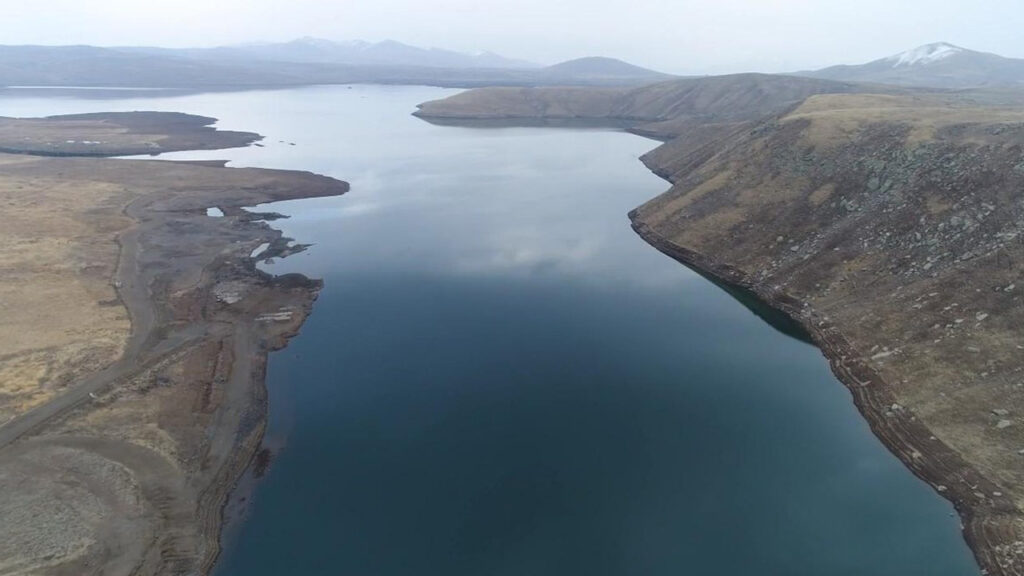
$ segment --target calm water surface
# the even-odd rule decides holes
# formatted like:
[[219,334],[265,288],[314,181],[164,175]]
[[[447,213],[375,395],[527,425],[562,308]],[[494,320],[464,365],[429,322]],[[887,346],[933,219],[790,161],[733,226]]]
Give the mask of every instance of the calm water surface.
[[599,130],[441,128],[408,116],[416,103],[452,92],[418,87],[329,87],[283,91],[135,98],[34,97],[17,91],[0,94],[0,115],[140,109],[179,110],[222,118],[221,127],[259,131],[268,137],[264,148],[197,154],[172,154],[171,158],[231,158],[234,164],[313,170],[351,181],[353,191],[344,197],[276,204],[293,218],[275,224],[314,249],[268,267],[325,278],[325,289],[301,335],[269,362],[270,441],[281,449],[255,490],[247,519],[229,538],[217,576],[284,575],[420,576],[429,575],[830,575],[957,576],[978,574],[950,506],[900,465],[873,436],[817,350],[775,330],[716,287],[644,244],[629,228],[625,212],[667,188],[636,160],[656,143],[626,134]]

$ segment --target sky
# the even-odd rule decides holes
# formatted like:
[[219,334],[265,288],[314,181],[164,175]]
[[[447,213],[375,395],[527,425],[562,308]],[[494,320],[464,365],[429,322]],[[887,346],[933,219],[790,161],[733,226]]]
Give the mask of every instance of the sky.
[[145,0],[6,0],[0,25],[0,44],[70,44],[198,47],[258,41],[285,41],[306,36],[338,40],[396,40],[414,45],[466,51],[487,50],[544,64],[590,55],[611,56],[671,73],[698,74],[750,71],[779,72],[816,68],[839,63],[862,63],[931,42],[944,41],[968,48],[1024,59],[1024,0],[520,0],[501,2],[482,0]]

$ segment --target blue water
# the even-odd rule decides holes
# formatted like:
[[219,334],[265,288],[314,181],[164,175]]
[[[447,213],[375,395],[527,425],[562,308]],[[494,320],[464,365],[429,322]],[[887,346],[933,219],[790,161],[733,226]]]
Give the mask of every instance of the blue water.
[[232,532],[217,570],[218,576],[265,575],[766,575],[978,575],[950,505],[912,475],[875,439],[816,349],[773,328],[716,287],[643,243],[629,228],[625,212],[668,187],[637,162],[656,143],[614,131],[531,128],[477,129],[432,126],[409,116],[416,103],[452,93],[432,88],[359,86],[171,97],[61,98],[0,94],[0,113],[11,115],[134,109],[176,110],[217,116],[227,128],[256,130],[268,136],[265,148],[169,156],[179,158],[231,158],[234,164],[306,169],[349,180],[353,190],[345,197],[274,204],[273,209],[293,217],[274,224],[313,249],[266,267],[273,272],[298,271],[325,279],[325,288],[303,332],[269,361],[270,445],[277,447],[272,466],[255,487],[245,521]]

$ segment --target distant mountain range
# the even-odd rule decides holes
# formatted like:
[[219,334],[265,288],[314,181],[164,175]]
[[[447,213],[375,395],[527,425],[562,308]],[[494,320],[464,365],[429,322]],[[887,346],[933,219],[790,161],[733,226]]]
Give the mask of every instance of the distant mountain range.
[[[641,86],[679,78],[610,58],[590,57],[544,66],[488,52],[469,54],[435,48],[421,48],[390,40],[373,43],[360,41],[340,42],[309,38],[280,43],[259,43],[209,48],[175,49],[151,47],[35,46],[0,46],[0,86],[67,86],[156,87],[186,89],[223,89],[353,83],[418,84],[452,87],[513,86]],[[1024,60],[975,51],[946,43],[934,43],[860,65],[843,65],[793,74],[804,77],[854,83],[954,89],[1024,86]]]
[[0,46],[0,86],[67,86],[156,87],[190,89],[219,89],[353,83],[420,84],[450,87],[571,85],[586,86],[619,86],[649,84],[674,77],[609,58],[584,58],[547,67],[486,52],[467,54],[445,50],[420,48],[393,41],[377,42],[342,42],[305,38],[290,42],[273,44],[267,43],[199,49],[173,49],[149,47],[37,46]]
[[1017,86],[1024,85],[1024,60],[971,50],[943,42],[923,46],[864,64],[832,66],[821,70],[800,72],[799,75],[823,79],[859,82],[955,89],[966,88]]
[[475,68],[518,69],[541,68],[538,64],[521,60],[510,59],[491,52],[481,52],[470,54],[435,48],[422,48],[391,40],[372,43],[360,40],[341,42],[309,37],[282,43],[257,43],[209,48],[183,49],[173,49],[142,47],[120,48],[116,50],[146,54],[176,56],[199,60],[285,62],[298,63],[339,64],[362,66],[418,66],[440,68]]

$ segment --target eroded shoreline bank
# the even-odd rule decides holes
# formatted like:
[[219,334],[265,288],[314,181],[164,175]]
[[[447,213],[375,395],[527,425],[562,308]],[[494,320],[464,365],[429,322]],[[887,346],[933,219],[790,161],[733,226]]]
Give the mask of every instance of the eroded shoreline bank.
[[[958,454],[936,437],[906,408],[899,405],[888,384],[876,371],[862,361],[863,355],[856,350],[836,327],[805,303],[785,293],[755,281],[744,271],[671,242],[637,219],[636,210],[629,213],[632,229],[648,244],[684,265],[721,282],[739,287],[759,298],[764,304],[783,313],[803,329],[826,358],[834,375],[849,391],[858,410],[868,423],[874,435],[916,475],[952,503],[961,517],[963,534],[985,574],[1021,575],[1017,566],[1005,562],[1018,539],[1015,524],[1021,516],[1012,500],[999,492],[999,488],[973,468]],[[978,493],[993,496],[979,502]]]

